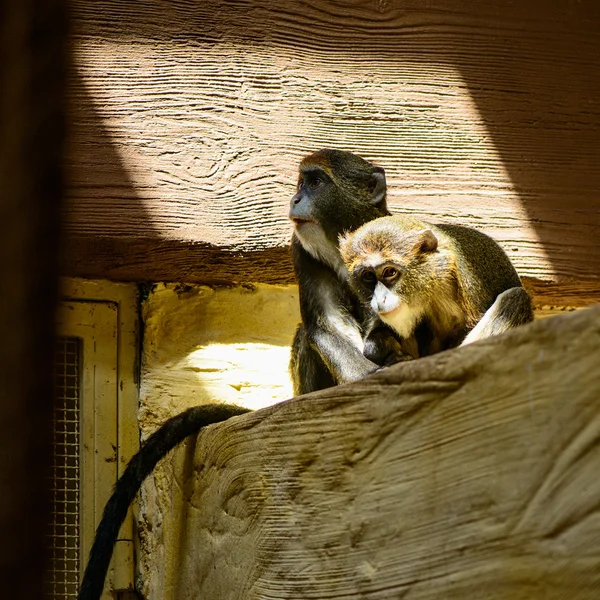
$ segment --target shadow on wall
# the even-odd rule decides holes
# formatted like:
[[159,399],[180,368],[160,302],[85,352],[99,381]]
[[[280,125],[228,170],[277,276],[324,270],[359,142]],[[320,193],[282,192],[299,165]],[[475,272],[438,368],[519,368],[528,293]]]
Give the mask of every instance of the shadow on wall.
[[148,214],[102,118],[96,109],[92,95],[76,68],[72,66],[69,75],[69,127],[66,162],[67,190],[66,208],[63,220],[63,232],[66,238],[63,248],[63,270],[83,276],[97,277],[93,256],[106,253],[113,254],[118,248],[121,237],[128,232],[140,228],[149,237],[159,237]]
[[[567,273],[575,277],[597,277],[600,264],[600,73],[597,66],[600,53],[600,4],[591,0],[575,3],[529,0],[523,3],[502,2],[487,26],[472,31],[472,35],[483,38],[478,45],[486,55],[487,68],[483,70],[464,55],[456,56],[455,60],[485,123],[538,237],[556,273]],[[500,26],[512,21],[514,29],[494,30],[494,24]]]
[[[170,2],[167,11],[160,0],[146,0],[142,5],[122,4],[120,21],[101,14],[85,21],[85,35],[101,38],[168,40],[179,43],[232,43],[257,44],[330,53],[351,61],[354,54],[362,61],[371,57],[376,70],[378,60],[397,62],[399,71],[407,61],[428,64],[447,64],[458,68],[464,79],[553,269],[561,277],[596,278],[600,256],[600,78],[596,67],[600,53],[600,5],[594,0],[571,3],[530,0],[526,2],[463,0],[431,0],[424,9],[420,0],[369,3],[346,0],[292,0],[282,10],[267,0],[234,3],[217,0],[195,3]],[[108,220],[115,225],[115,232],[146,227],[148,237],[158,237],[143,206],[81,80],[75,77],[74,88],[78,103],[71,108],[75,123],[71,152],[79,166],[72,170],[72,188],[80,191],[103,189],[102,196],[76,197],[76,208],[88,229],[106,230]],[[186,264],[178,264],[177,242],[161,241],[154,250],[168,266],[197,273]],[[118,253],[119,235],[105,239],[85,237],[86,254],[94,252],[94,244],[113,244]],[[282,251],[282,282],[290,279],[290,262]],[[136,249],[128,237],[127,262],[136,261]],[[209,260],[226,262],[232,258],[215,253]],[[75,238],[82,232],[66,229]],[[139,248],[140,255],[148,251],[146,244]],[[69,257],[70,263],[77,263],[78,257]],[[83,262],[77,272],[86,272]],[[274,264],[267,260],[265,270]],[[119,275],[118,263],[113,274]]]
[[[72,65],[69,75],[69,128],[66,158],[67,195],[63,212],[63,235],[61,273],[91,278],[105,278],[113,280],[138,281],[141,273],[151,273],[147,278],[156,281],[173,281],[175,272],[177,281],[200,281],[208,285],[230,284],[234,281],[246,281],[250,263],[257,281],[292,282],[293,277],[288,248],[277,248],[254,253],[250,259],[247,254],[235,253],[204,242],[165,238],[161,228],[156,226],[142,196],[146,194],[154,204],[162,202],[159,191],[139,188],[133,179],[123,156],[134,150],[123,143],[117,144],[110,134],[109,127],[96,107],[94,97],[96,90],[88,88],[76,65]],[[148,13],[136,14],[132,22],[143,23]],[[124,100],[116,109],[123,109]],[[86,35],[95,35],[86,30]],[[110,23],[118,27],[121,23]]]

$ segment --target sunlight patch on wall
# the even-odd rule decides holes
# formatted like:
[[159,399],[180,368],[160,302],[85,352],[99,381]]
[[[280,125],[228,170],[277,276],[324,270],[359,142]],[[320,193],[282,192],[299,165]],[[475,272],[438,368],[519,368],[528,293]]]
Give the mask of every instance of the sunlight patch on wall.
[[212,344],[198,349],[189,354],[183,362],[181,368],[194,372],[199,383],[207,394],[214,393],[217,399],[235,403],[253,409],[258,409],[289,398],[293,395],[291,383],[287,371],[290,355],[290,348],[257,343],[242,343],[240,344]]
[[291,343],[299,320],[297,286],[258,285],[251,287],[213,289],[206,286],[158,284],[143,303],[144,337],[140,393],[141,415],[140,423],[143,430],[149,430],[171,416],[191,406],[219,402],[231,403],[255,409],[273,404],[292,397],[292,388],[288,370]]

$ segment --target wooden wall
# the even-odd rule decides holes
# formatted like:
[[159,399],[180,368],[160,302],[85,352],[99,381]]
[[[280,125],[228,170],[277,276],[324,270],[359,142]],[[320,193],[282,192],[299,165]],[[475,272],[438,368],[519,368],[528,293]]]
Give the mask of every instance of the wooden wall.
[[464,223],[486,231],[502,243],[520,272],[547,301],[580,305],[600,298],[600,10],[597,1],[495,0],[290,0],[279,4],[268,0],[148,0],[133,3],[123,0],[71,1],[73,58],[71,84],[70,200],[65,216],[64,272],[73,275],[132,280],[181,280],[207,283],[240,281],[293,282],[288,248],[291,229],[286,210],[295,185],[297,163],[304,154],[324,146],[351,150],[386,167],[391,209],[443,221]]

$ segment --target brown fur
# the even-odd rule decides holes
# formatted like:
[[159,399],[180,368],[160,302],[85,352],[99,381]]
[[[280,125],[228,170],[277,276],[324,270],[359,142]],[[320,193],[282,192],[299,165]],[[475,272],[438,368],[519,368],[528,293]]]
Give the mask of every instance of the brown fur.
[[[406,311],[407,318],[419,314],[426,318],[433,334],[431,352],[459,343],[484,315],[499,294],[510,288],[521,286],[518,276],[504,253],[494,241],[477,231],[463,227],[432,224],[400,214],[374,220],[340,238],[340,252],[348,271],[351,286],[364,303],[370,302],[373,293],[361,288],[360,273],[366,268],[375,269],[388,262],[400,270],[403,275],[393,283],[393,291]],[[525,320],[530,320],[530,315],[525,313]]]

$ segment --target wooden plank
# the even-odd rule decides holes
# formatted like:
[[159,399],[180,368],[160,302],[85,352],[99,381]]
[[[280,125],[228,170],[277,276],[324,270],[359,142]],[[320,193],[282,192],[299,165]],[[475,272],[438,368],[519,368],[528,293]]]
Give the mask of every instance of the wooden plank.
[[[275,284],[295,284],[289,248],[279,248],[257,252],[228,252],[213,246],[192,244],[156,239],[150,245],[147,240],[120,238],[89,238],[79,237],[71,247],[78,250],[64,257],[63,268],[67,263],[69,272],[78,272],[80,276],[95,279],[103,278],[125,281],[139,281],[142,272],[147,281],[179,281],[217,286],[238,284],[247,285],[257,282]],[[552,307],[568,307],[579,308],[600,302],[600,284],[596,279],[578,280],[559,282],[545,281],[530,277],[523,277],[524,285],[532,295],[536,309]],[[191,257],[196,257],[199,262],[193,262]]]
[[600,480],[597,475],[600,458],[600,306],[540,321],[495,338],[413,362],[397,365],[358,382],[302,397],[212,427],[165,459],[144,490],[141,516],[143,593],[148,599],[235,598],[263,599],[402,598],[417,600],[480,598],[484,600],[596,600],[600,582]]
[[598,282],[593,280],[564,282],[558,283],[543,281],[525,277],[523,280],[524,285],[532,296],[536,311],[559,309],[581,308],[593,304],[600,302],[600,286]]
[[424,217],[474,226],[492,235],[505,247],[521,274],[541,280],[597,280],[600,261],[600,80],[597,76],[597,58],[600,54],[600,5],[594,0],[566,3],[459,0],[357,2],[352,0],[291,0],[283,4],[264,0],[177,0],[166,6],[157,0],[129,3],[122,0],[76,1],[72,2],[74,63],[71,89],[70,201],[65,214],[65,273],[76,275],[146,280],[232,281],[269,281],[269,270],[280,276],[279,261],[292,233],[286,209],[294,188],[298,161],[305,153],[324,146],[353,150],[387,168],[391,208]]

